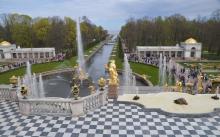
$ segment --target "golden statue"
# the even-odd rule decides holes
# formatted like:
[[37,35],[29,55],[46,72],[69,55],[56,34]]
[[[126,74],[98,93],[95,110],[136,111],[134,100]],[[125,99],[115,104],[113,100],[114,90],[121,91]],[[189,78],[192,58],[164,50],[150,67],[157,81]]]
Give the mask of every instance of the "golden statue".
[[79,85],[78,87],[75,83],[74,87],[73,85],[71,90],[73,94],[73,96],[75,99],[76,101],[78,99],[79,93]]
[[182,92],[182,82],[178,81],[176,83],[176,91]]
[[189,82],[187,82],[186,85],[186,89],[188,93],[191,92],[192,94],[193,83]]
[[24,85],[22,85],[21,88],[20,92],[23,97],[23,99],[26,99],[27,93],[28,91],[26,86]]
[[109,83],[111,85],[118,85],[119,83],[119,81],[116,67],[115,62],[114,60],[111,60],[109,66],[109,74],[110,78]]
[[202,93],[203,92],[203,88],[202,79],[203,78],[201,74],[199,75],[198,75],[197,79],[198,77],[198,93]]
[[74,67],[75,73],[79,76],[77,77],[81,80],[87,79],[88,77],[85,71],[86,70],[83,70],[77,63]]
[[92,85],[87,88],[90,90],[90,94],[94,94],[96,92],[95,88],[96,87]]
[[106,80],[102,77],[98,80],[98,84],[99,86],[101,91],[103,91],[106,84]]

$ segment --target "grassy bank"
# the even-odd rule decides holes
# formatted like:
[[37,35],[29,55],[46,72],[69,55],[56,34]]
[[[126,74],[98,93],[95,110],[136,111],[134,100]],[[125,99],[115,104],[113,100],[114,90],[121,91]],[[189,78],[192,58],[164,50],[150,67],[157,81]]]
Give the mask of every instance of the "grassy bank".
[[[51,62],[40,64],[33,64],[32,67],[32,72],[35,73],[39,73],[48,71],[53,70],[60,69],[64,68],[71,67],[75,66],[76,64],[77,57],[75,56],[70,59],[67,59],[63,61],[55,62]],[[11,70],[6,72],[0,73],[0,84],[9,84],[9,78],[14,75],[17,76],[23,76],[25,74],[26,68],[24,67],[19,68],[14,70]],[[97,44],[87,49],[84,53],[85,55],[89,55],[93,53],[98,46],[100,44]]]
[[203,51],[202,54],[202,58],[209,60],[220,60],[220,55],[219,55],[216,53],[205,51]]

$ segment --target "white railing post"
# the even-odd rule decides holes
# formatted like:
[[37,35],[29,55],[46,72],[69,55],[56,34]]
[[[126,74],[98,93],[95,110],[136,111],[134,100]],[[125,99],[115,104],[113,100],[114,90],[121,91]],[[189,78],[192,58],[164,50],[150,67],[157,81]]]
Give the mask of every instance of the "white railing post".
[[100,99],[99,98],[100,102],[100,106],[105,106],[103,105],[107,104],[107,91],[105,89],[104,91],[100,91],[99,97]]
[[10,88],[10,100],[13,101],[18,101],[17,90],[17,88]]
[[19,110],[21,114],[25,115],[29,115],[31,112],[31,107],[30,103],[32,102],[25,101],[22,99],[20,100],[19,101]]
[[84,113],[83,106],[84,108],[83,103],[84,100],[82,99],[78,99],[80,100],[71,100],[70,105],[71,110],[72,114],[73,117],[77,116],[84,115]]

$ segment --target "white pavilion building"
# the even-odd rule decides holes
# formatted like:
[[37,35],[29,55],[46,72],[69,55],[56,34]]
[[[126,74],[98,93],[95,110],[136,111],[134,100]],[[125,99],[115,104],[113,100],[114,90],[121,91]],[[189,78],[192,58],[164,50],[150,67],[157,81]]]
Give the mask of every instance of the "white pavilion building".
[[140,59],[140,57],[143,57],[158,56],[161,54],[164,56],[172,58],[181,59],[201,59],[202,45],[202,44],[197,42],[195,39],[191,38],[190,38],[185,41],[186,42],[181,42],[180,45],[178,44],[175,46],[137,46],[137,47],[136,51]]
[[39,60],[50,59],[54,57],[55,57],[55,48],[20,48],[20,47],[10,43],[6,41],[4,41],[0,43],[0,60],[30,60],[28,59]]

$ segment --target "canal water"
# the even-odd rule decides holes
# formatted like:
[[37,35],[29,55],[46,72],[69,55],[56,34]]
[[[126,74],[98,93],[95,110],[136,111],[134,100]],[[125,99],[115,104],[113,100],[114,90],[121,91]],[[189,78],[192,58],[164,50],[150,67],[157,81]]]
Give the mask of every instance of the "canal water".
[[[71,88],[70,86],[73,74],[70,72],[66,72],[64,73],[60,73],[48,76],[44,79],[44,85],[47,98],[48,97],[61,97],[66,98],[71,97]],[[90,59],[87,63],[86,67],[87,72],[93,81],[96,85],[97,87],[97,82],[100,77],[108,78],[108,73],[106,73],[105,68],[105,64],[107,64],[111,55],[112,50],[114,45],[104,45],[94,56],[90,58]],[[80,95],[81,97],[89,95],[89,93],[88,89],[86,89],[80,91]],[[140,81],[137,80],[136,86],[146,86],[145,84]],[[123,80],[121,75],[119,75],[119,76],[121,83],[123,83],[122,80]]]
[[108,76],[108,75],[105,70],[105,66],[108,62],[112,51],[113,49],[113,45],[104,45],[103,48],[102,48],[91,58],[90,59],[87,63],[87,71],[89,75],[92,79],[94,83],[97,83],[98,79],[101,77],[107,78]]

